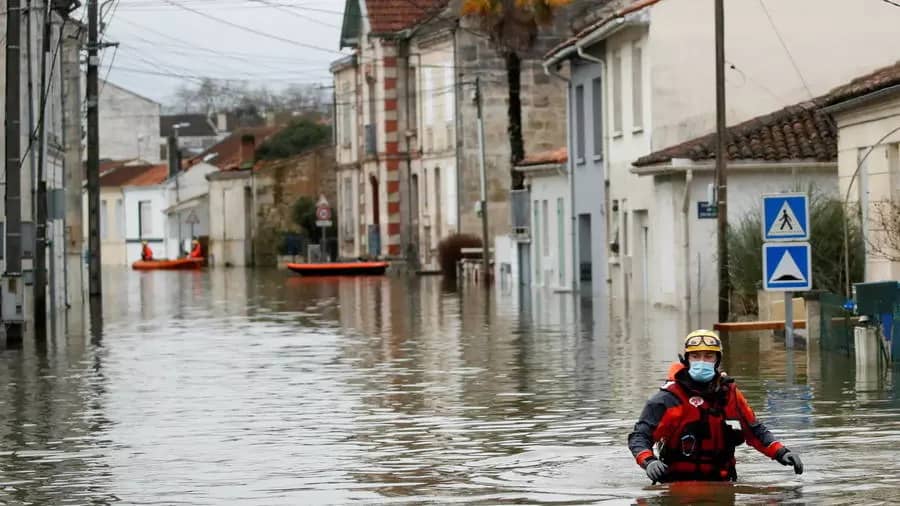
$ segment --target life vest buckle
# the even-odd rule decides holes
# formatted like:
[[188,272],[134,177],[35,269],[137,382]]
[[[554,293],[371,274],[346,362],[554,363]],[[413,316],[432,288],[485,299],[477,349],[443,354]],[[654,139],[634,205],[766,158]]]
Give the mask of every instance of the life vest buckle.
[[681,437],[681,450],[682,454],[686,457],[690,457],[693,453],[696,448],[696,444],[697,438],[692,434],[687,434]]

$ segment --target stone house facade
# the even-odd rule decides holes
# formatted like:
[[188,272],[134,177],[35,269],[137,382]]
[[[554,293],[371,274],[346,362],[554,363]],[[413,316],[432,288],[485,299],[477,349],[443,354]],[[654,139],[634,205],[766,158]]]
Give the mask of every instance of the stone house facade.
[[[432,271],[437,265],[437,245],[442,238],[459,231],[481,237],[481,220],[476,208],[481,199],[476,105],[473,99],[477,77],[483,99],[489,238],[510,233],[511,153],[508,134],[508,80],[504,58],[477,29],[475,21],[460,16],[460,2],[432,1],[417,8],[409,3],[386,0],[348,0],[341,45],[355,49],[355,55],[334,62],[337,111],[336,131],[339,170],[338,197],[341,207],[361,219],[352,230],[341,228],[341,254],[352,258],[359,255],[402,257],[418,268]],[[565,139],[565,86],[544,74],[538,57],[560,40],[558,25],[542,30],[532,51],[522,55],[521,76],[522,125],[525,153],[556,149]],[[377,241],[387,238],[383,246]]]

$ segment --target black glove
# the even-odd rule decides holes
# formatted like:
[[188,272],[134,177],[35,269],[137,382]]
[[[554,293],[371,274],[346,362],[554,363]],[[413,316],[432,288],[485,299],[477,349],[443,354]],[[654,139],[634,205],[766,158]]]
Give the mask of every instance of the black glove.
[[783,446],[776,454],[776,460],[783,465],[788,466],[794,466],[795,474],[803,474],[803,465],[799,456]]
[[668,471],[668,466],[656,458],[652,458],[647,461],[644,469],[648,477],[654,482],[660,482]]

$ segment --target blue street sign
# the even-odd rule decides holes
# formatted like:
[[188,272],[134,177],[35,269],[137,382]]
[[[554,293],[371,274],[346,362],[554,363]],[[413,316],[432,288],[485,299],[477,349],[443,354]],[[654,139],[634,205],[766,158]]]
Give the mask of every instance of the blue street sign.
[[706,201],[697,201],[697,207],[698,219],[714,219],[718,217],[717,208],[713,205]]
[[809,243],[805,242],[797,243],[764,243],[762,252],[763,262],[763,286],[765,291],[807,291],[812,289],[811,268],[811,248]]
[[780,194],[762,195],[762,232],[764,241],[803,241],[809,239],[809,224],[808,199],[806,194],[798,193],[784,193]]

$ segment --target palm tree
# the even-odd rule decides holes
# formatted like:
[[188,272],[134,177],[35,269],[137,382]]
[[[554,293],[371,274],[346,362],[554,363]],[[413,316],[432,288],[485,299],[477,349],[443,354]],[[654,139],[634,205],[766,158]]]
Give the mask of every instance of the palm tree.
[[[532,49],[537,39],[540,26],[551,22],[557,9],[568,4],[573,0],[462,0],[462,15],[477,18],[482,30],[489,38],[492,44],[504,58],[507,74],[509,99],[508,112],[508,129],[511,154],[511,169],[525,157],[522,130],[520,88],[521,66],[521,55]],[[511,170],[512,189],[522,188],[523,175]]]

